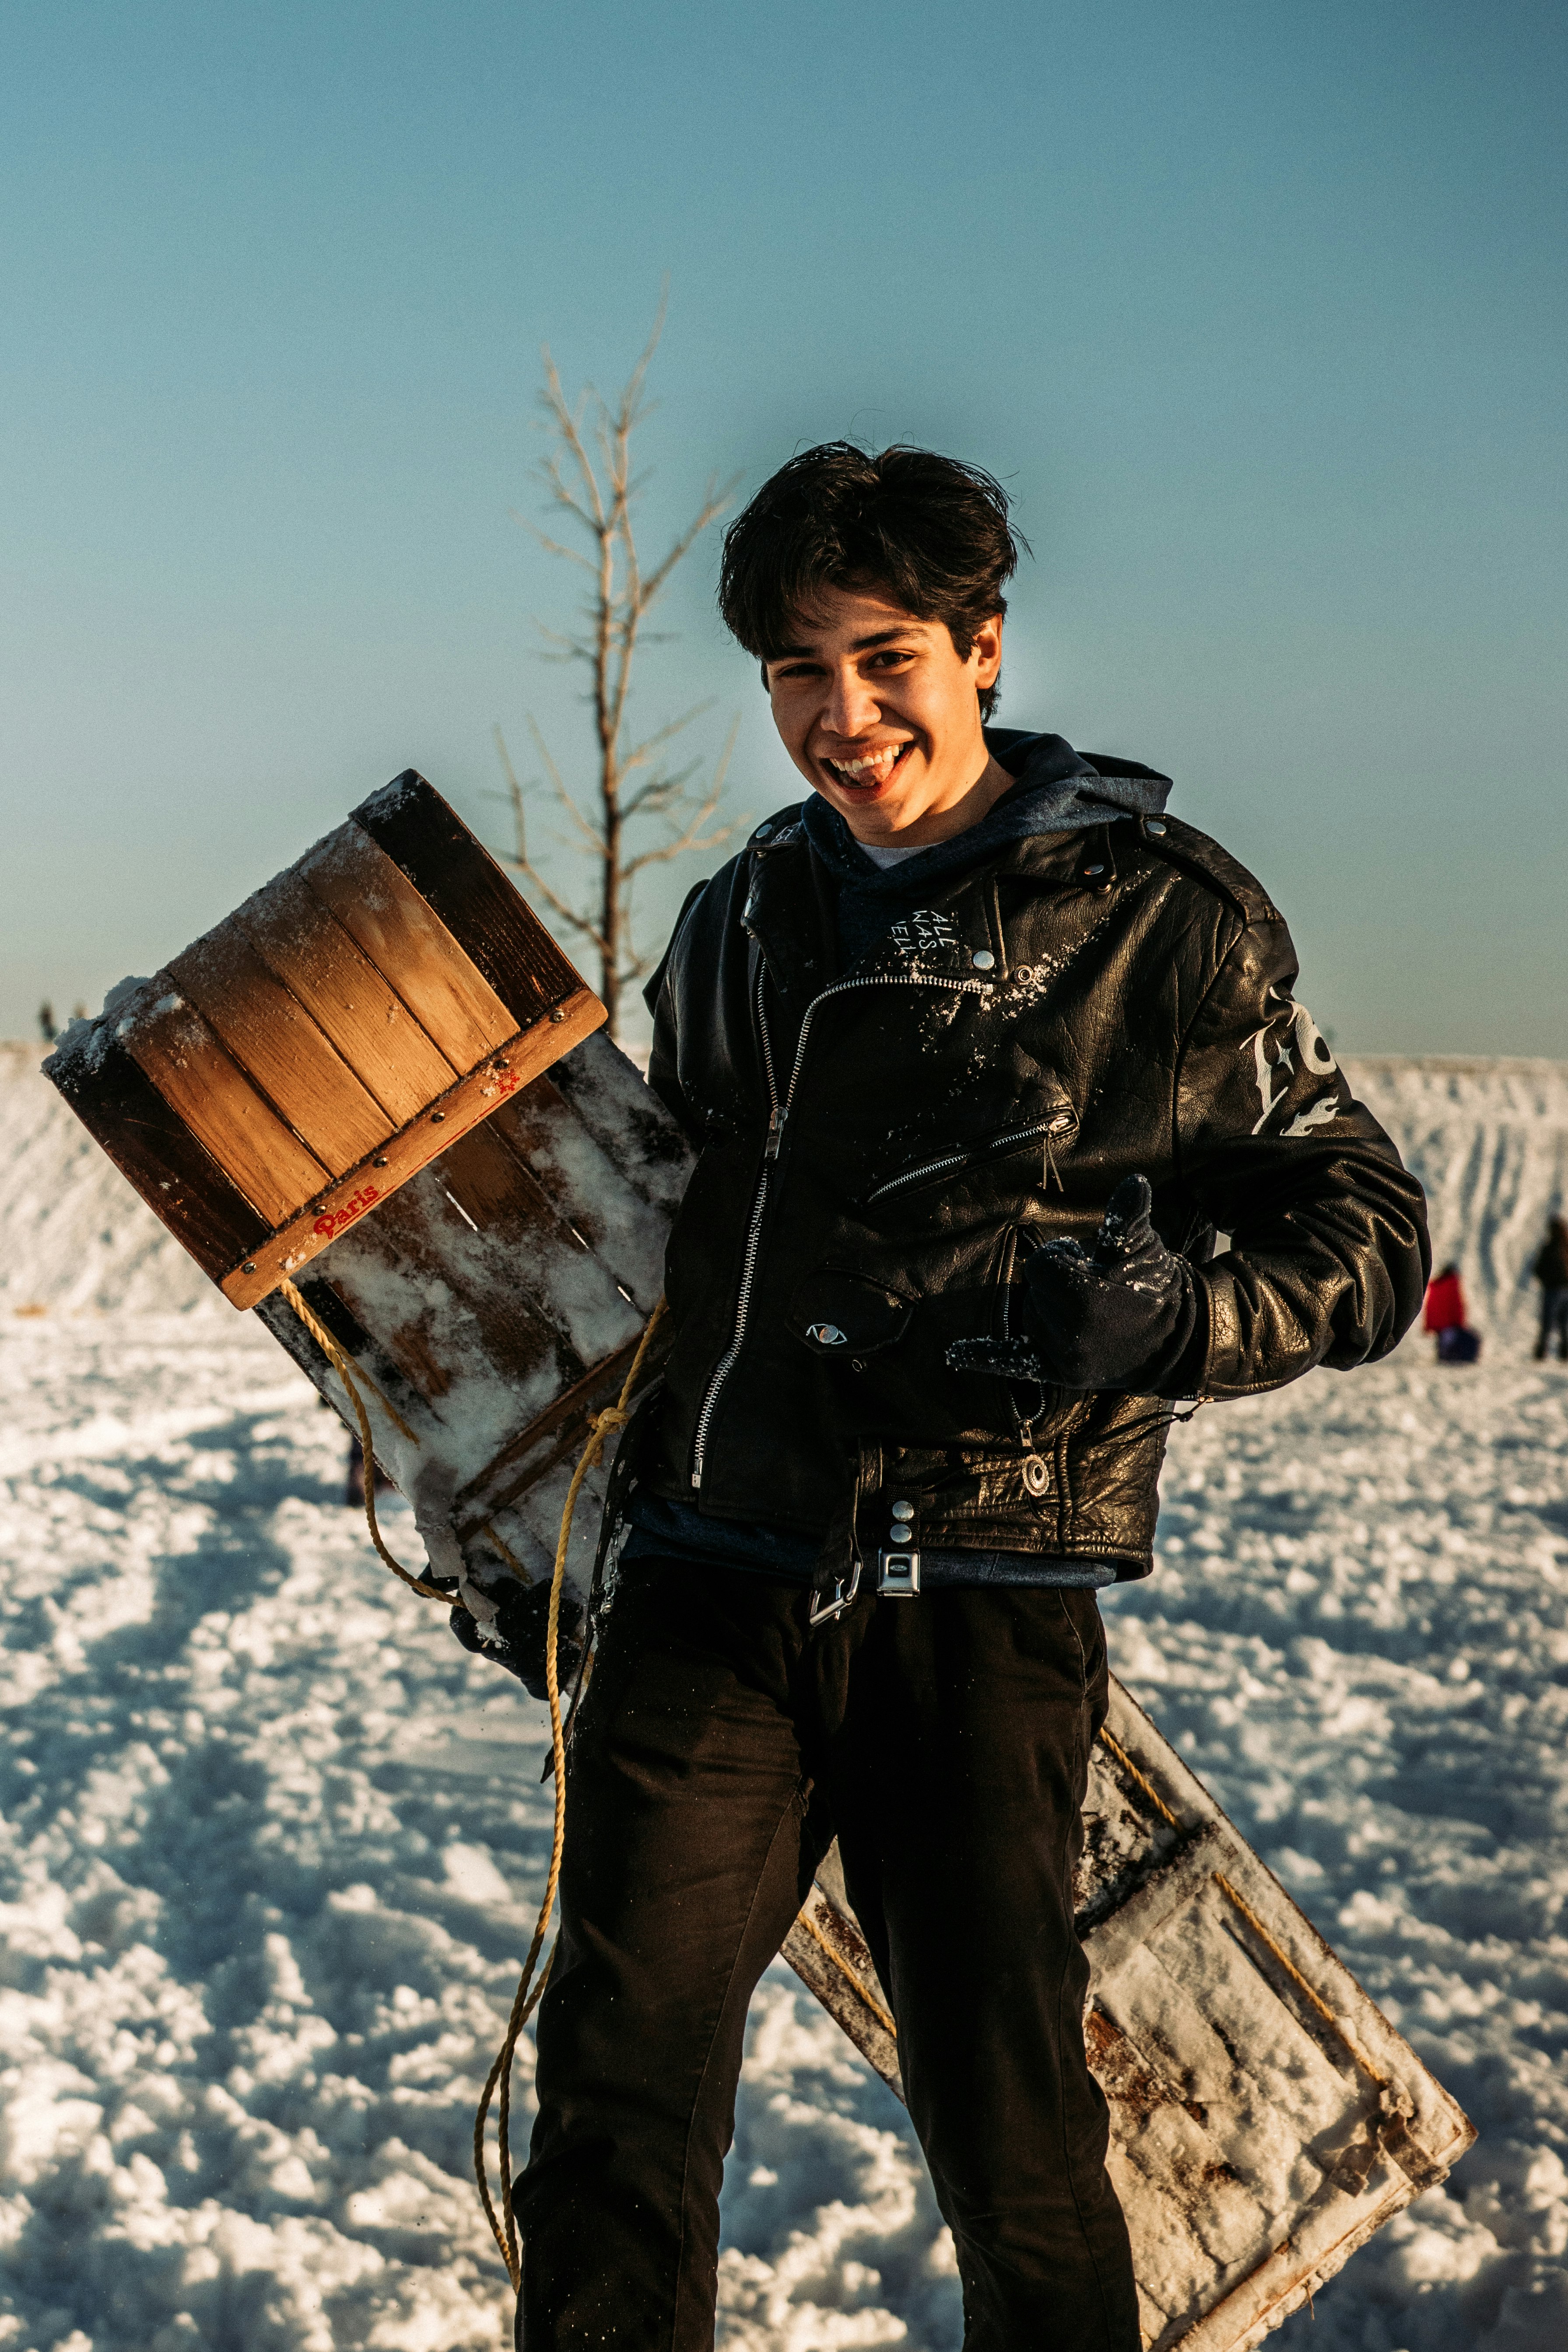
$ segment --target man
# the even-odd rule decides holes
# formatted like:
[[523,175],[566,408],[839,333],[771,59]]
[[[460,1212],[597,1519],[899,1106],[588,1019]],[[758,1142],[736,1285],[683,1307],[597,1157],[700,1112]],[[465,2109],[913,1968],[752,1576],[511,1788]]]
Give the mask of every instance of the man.
[[1058,736],[990,730],[1015,545],[1001,489],[983,473],[926,452],[828,446],[795,459],[765,486],[728,534],[720,602],[731,631],[760,662],[780,735],[807,789],[689,901],[654,984],[651,1081],[700,1151],[668,1253],[673,1339],[660,1400],[626,1443],[597,1662],[571,1753],[562,1949],[539,2017],[537,2127],[517,2198],[525,2252],[519,2339],[531,2351],[696,2352],[712,2340],[720,2187],[750,1998],[836,1833],[849,1892],[895,2012],[907,2102],[958,2251],[969,2352],[1139,2352],[1127,2231],[1105,2171],[1106,2106],[1084,2063],[1085,1963],[1073,1931],[1073,1879],[1089,1750],[1107,1703],[1098,1588],[1148,1573],[1169,1400],[1232,1397],[1384,1354],[1419,1310],[1428,1265],[1421,1196],[1294,994],[1296,956],[1267,893],[1215,844],[1163,814],[1169,781],[1131,761],[1080,756]]
[[1535,1360],[1545,1360],[1554,1337],[1559,1360],[1568,1361],[1568,1223],[1560,1213],[1549,1218],[1547,1236],[1533,1263],[1533,1275],[1542,1290],[1542,1320],[1533,1355]]

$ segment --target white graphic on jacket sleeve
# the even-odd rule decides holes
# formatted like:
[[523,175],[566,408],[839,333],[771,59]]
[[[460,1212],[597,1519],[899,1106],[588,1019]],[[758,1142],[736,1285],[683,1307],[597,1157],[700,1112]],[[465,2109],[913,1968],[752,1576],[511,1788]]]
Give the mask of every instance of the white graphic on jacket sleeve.
[[1318,1127],[1332,1122],[1339,1115],[1339,1105],[1336,1097],[1331,1095],[1321,1097],[1304,1112],[1297,1116],[1281,1132],[1286,1139],[1302,1136]]
[[[1299,1058],[1301,1070],[1326,1078],[1338,1071],[1337,1058],[1307,1008],[1286,998],[1280,1001],[1290,1013],[1289,1030],[1295,1045],[1279,1040],[1274,1060],[1270,1062],[1267,1050],[1272,1024],[1258,1030],[1249,1041],[1254,1057],[1256,1086],[1262,1109],[1251,1131],[1256,1137],[1288,1095]],[[1338,1116],[1338,1103],[1331,1098],[1313,1105],[1282,1131],[1287,1136],[1300,1136]]]

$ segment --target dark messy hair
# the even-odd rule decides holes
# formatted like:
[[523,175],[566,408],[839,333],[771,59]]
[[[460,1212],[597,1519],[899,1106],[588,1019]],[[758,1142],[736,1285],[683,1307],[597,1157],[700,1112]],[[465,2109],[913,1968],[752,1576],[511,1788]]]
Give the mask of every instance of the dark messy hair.
[[[1027,543],[1009,524],[1007,494],[985,471],[930,451],[896,445],[873,457],[844,441],[816,446],[792,459],[763,485],[726,533],[718,595],[723,619],[741,644],[763,664],[781,656],[824,587],[879,590],[916,618],[945,624],[960,659],[967,659],[978,626],[1006,611],[1003,590]],[[982,718],[989,720],[996,705],[1000,681],[979,694]]]

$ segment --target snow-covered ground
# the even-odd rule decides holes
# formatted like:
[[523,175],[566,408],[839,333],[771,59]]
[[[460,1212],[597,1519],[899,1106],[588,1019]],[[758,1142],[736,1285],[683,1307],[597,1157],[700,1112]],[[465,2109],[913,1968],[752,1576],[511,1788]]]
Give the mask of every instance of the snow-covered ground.
[[[505,2014],[549,1846],[542,1713],[379,1569],[341,1494],[342,1435],[264,1331],[207,1295],[16,1051],[0,1059],[0,2346],[6,2352],[500,2352],[507,2298],[467,2177],[472,2103]],[[1440,1252],[1461,1254],[1489,1347],[1478,1370],[1438,1371],[1417,1341],[1385,1366],[1201,1414],[1173,1444],[1156,1578],[1107,1601],[1117,1668],[1481,2127],[1460,2172],[1384,2231],[1278,2341],[1311,2352],[1563,2352],[1568,2305],[1568,1368],[1531,1365],[1522,1263],[1546,1210],[1567,1191],[1568,1071],[1552,1065],[1363,1064],[1357,1080],[1435,1189]],[[948,2352],[960,2335],[952,2259],[900,2108],[784,1970],[759,1991],[727,2196],[721,2340],[737,2352],[819,2352],[885,2345]],[[392,1538],[412,1559],[413,1528],[395,1506]]]

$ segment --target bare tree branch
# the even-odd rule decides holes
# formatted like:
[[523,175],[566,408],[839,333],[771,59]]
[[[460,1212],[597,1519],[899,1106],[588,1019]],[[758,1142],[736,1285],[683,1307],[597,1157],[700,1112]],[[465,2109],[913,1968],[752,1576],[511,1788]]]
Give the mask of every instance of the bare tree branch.
[[574,797],[566,787],[535,719],[529,713],[527,723],[558,801],[571,817],[580,835],[583,845],[590,856],[598,858],[603,857],[605,844],[602,831],[584,815]]
[[605,942],[593,926],[563,900],[530,859],[527,852],[523,793],[515,773],[501,729],[498,723],[491,729],[508,783],[515,830],[515,850],[502,853],[504,861],[521,871],[559,919],[587,938],[602,951]]
[[623,869],[629,880],[647,865],[668,862],[689,850],[704,850],[720,845],[730,837],[736,828],[729,824],[703,837],[702,829],[716,813],[737,737],[740,720],[736,718],[702,802],[674,841],[645,851],[626,862]]
[[667,724],[625,753],[620,763],[623,775],[645,763],[649,754],[679,732],[694,719],[713,707],[713,700],[710,698]]
[[[600,991],[615,1027],[623,989],[650,968],[654,958],[637,949],[633,931],[633,888],[642,869],[721,845],[731,828],[713,825],[735,740],[735,728],[705,785],[695,784],[701,761],[667,769],[658,755],[711,705],[699,703],[637,741],[627,741],[627,715],[637,657],[644,646],[665,641],[644,622],[677,568],[729,503],[740,477],[721,484],[710,475],[695,513],[648,572],[642,569],[632,511],[648,476],[632,461],[636,436],[658,405],[647,397],[647,376],[663,332],[668,298],[666,283],[648,339],[623,388],[612,403],[587,385],[572,404],[547,347],[538,405],[547,446],[532,474],[564,540],[521,515],[512,516],[545,551],[587,574],[590,583],[573,626],[559,629],[536,622],[542,658],[585,666],[595,748],[592,818],[569,789],[534,719],[527,722],[551,797],[565,812],[571,830],[559,845],[587,860],[595,877],[594,910],[572,901],[542,875],[530,854],[525,826],[527,788],[518,779],[499,726],[494,732],[513,819],[515,846],[504,856],[550,917],[595,947],[600,962]],[[644,837],[634,850],[626,829],[635,824]],[[647,827],[661,829],[666,837],[647,839]],[[634,792],[626,786],[640,771],[643,778]]]

